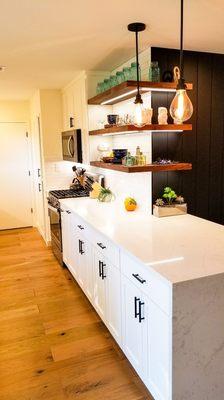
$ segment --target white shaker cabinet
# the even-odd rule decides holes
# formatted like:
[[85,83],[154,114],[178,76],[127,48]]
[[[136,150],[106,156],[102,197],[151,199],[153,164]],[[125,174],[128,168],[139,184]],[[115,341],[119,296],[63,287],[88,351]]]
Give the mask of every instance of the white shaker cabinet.
[[65,264],[69,267],[70,265],[70,251],[71,239],[70,241],[71,235],[71,212],[70,210],[63,207],[61,209],[61,222],[62,236],[63,256],[63,260]]
[[119,269],[112,264],[110,260],[103,256],[101,252],[94,248],[94,304],[97,311],[107,326],[111,333],[115,339],[120,345],[121,341],[121,296],[120,277],[120,273]]
[[148,342],[148,303],[147,299],[144,295],[133,283],[123,276],[122,279],[122,348],[127,357],[144,382],[146,381],[148,374],[147,356]]

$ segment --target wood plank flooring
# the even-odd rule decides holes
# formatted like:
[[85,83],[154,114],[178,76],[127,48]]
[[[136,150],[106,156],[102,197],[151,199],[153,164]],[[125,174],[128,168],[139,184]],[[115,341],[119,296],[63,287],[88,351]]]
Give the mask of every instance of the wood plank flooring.
[[97,400],[101,399],[110,400],[153,400],[140,380],[100,319],[68,271],[58,264],[51,251],[44,243],[38,232],[34,228],[0,231],[0,400]]

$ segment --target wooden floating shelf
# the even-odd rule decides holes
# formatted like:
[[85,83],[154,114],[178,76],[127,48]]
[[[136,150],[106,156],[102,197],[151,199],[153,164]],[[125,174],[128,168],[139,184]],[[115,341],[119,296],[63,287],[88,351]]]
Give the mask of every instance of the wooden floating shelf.
[[133,133],[151,131],[166,131],[164,132],[172,131],[176,132],[181,131],[191,131],[192,129],[192,124],[180,124],[182,125],[174,124],[161,125],[157,124],[150,124],[152,125],[147,125],[141,128],[137,128],[136,126],[132,125],[114,126],[110,126],[112,127],[97,130],[93,130],[89,132],[89,135],[109,135]]
[[91,161],[89,165],[101,168],[128,173],[147,172],[153,172],[172,171],[176,171],[191,170],[192,168],[192,164],[190,163],[176,163],[163,165],[159,164],[150,164],[142,166],[137,165],[133,166],[125,166],[121,164],[116,164],[106,163],[99,161]]
[[[135,81],[129,80],[109,89],[108,90],[93,97],[88,100],[88,104],[93,105],[112,105],[120,102],[134,97],[136,93],[137,89],[137,82]],[[140,91],[142,94],[146,93],[150,91],[167,92],[172,92],[176,90],[176,82],[160,82],[140,81],[139,86],[140,84]],[[193,90],[193,83],[186,83],[187,90]]]

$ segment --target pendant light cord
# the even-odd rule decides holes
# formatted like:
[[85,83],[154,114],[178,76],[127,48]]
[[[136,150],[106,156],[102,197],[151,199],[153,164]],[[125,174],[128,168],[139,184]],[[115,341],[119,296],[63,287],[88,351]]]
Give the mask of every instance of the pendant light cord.
[[184,0],[181,0],[181,12],[180,29],[180,78],[183,78],[184,74],[183,54],[183,20],[184,4]]
[[137,76],[137,94],[138,98],[140,96],[139,83],[139,62],[138,47],[138,33],[136,30],[135,34],[136,40],[136,60]]

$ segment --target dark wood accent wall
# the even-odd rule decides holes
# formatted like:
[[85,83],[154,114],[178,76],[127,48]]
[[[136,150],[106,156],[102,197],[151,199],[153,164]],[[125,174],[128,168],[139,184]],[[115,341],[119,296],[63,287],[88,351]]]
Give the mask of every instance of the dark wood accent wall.
[[[189,92],[194,108],[194,113],[189,123],[193,123],[193,130],[185,133],[159,133],[153,134],[152,146],[153,150],[153,160],[160,156],[194,164],[192,171],[180,172],[162,172],[153,174],[153,200],[159,197],[164,186],[168,185],[184,196],[188,204],[190,213],[216,222],[224,224],[224,55],[186,51],[184,56],[185,72],[185,79],[189,82],[193,82],[193,91]],[[152,48],[152,61],[158,61],[162,72],[169,70],[179,63],[179,52],[175,50],[159,48]],[[155,93],[152,97],[152,105],[156,120],[158,106],[164,106],[169,107],[174,94]]]

